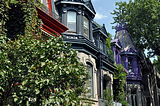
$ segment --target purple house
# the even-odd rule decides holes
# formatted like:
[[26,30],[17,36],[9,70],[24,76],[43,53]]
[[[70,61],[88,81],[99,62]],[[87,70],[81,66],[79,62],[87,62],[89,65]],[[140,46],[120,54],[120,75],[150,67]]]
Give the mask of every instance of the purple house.
[[[120,64],[124,65],[125,68],[129,74],[127,77],[127,83],[135,83],[140,84],[141,80],[141,74],[140,65],[140,61],[139,50],[136,49],[133,43],[127,30],[127,28],[125,24],[120,24],[116,26],[116,32],[115,39],[111,41],[111,44],[112,50],[114,53],[114,57],[116,64]],[[121,61],[122,59],[122,63]]]
[[133,43],[127,30],[127,28],[125,24],[120,24],[116,26],[116,32],[115,39],[111,41],[111,48],[114,53],[114,57],[116,65],[117,64],[122,64],[125,68],[128,74],[126,81],[127,81],[127,95],[128,95],[127,99],[128,103],[132,105],[133,106],[143,106],[137,104],[142,104],[142,99],[141,94],[142,96],[141,87],[143,86],[141,86],[143,82],[142,82],[140,66],[140,61],[139,50],[137,50]]

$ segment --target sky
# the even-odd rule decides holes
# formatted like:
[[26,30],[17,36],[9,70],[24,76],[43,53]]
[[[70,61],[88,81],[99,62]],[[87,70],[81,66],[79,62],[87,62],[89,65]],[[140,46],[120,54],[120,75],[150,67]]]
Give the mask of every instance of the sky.
[[127,2],[130,0],[91,0],[91,1],[96,12],[96,17],[95,15],[94,22],[95,20],[98,24],[102,25],[105,24],[105,29],[106,27],[107,32],[111,33],[114,37],[115,35],[115,29],[112,29],[112,26],[114,26],[117,24],[113,25],[115,24],[110,24],[114,22],[113,17],[115,16],[109,13],[113,12],[114,9],[115,11],[116,5],[115,7],[115,2],[125,1]]
[[[115,29],[112,29],[112,26],[116,26],[116,24],[110,24],[114,22],[114,18],[113,20],[114,15],[111,14],[112,11],[116,9],[115,3],[118,2],[123,1],[121,2],[126,1],[128,4],[129,0],[91,0],[91,1],[96,12],[96,14],[94,20],[95,21],[99,24],[101,25],[105,24],[105,27],[108,33],[109,32],[111,35],[112,33],[112,38],[114,38],[115,34]],[[154,59],[158,57],[153,57],[155,58],[150,58],[150,59],[152,63]],[[148,51],[145,51],[145,55],[147,52]]]

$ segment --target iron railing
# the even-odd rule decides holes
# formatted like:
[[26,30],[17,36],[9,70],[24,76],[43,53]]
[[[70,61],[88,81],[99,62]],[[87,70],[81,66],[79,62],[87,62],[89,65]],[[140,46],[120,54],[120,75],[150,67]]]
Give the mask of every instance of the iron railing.
[[[40,5],[41,8],[39,9],[41,9],[50,16],[57,20],[57,21],[62,22],[62,18],[56,13],[54,12],[46,6],[43,4],[42,3],[42,8]],[[35,3],[38,4],[40,2],[36,0],[35,1]]]
[[[95,44],[101,51],[102,52],[105,54],[107,54],[113,61],[114,59],[114,55],[112,50],[107,47],[105,46],[107,45],[105,45],[101,42],[95,39],[94,40]],[[100,48],[100,44],[101,45],[103,46],[101,50]]]
[[57,14],[51,10],[47,7],[43,5],[41,9],[50,16],[57,20],[57,21],[62,22],[62,18]]

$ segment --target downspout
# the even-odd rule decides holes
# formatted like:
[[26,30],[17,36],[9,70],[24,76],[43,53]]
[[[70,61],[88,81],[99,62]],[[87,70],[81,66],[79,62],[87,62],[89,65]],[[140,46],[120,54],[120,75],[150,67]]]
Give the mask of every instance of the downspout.
[[101,97],[101,53],[100,55],[100,99]]
[[51,0],[47,0],[48,4],[49,14],[52,15],[52,5]]

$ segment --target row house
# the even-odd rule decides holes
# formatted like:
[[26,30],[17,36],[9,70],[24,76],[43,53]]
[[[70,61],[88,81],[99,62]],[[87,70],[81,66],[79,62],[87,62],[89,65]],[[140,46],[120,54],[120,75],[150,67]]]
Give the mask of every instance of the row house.
[[88,89],[91,91],[87,94],[91,96],[92,105],[96,106],[100,105],[101,100],[103,97],[104,89],[108,88],[112,90],[113,80],[113,75],[115,68],[114,63],[122,64],[128,73],[126,81],[126,90],[127,102],[132,106],[159,106],[160,102],[160,76],[157,71],[148,58],[145,57],[144,53],[136,48],[128,32],[125,24],[121,24],[117,25],[115,39],[111,40],[111,45],[114,56],[114,61],[107,52],[106,44],[106,40],[108,36],[105,25],[100,26],[95,22],[93,20],[96,13],[92,4],[91,0],[40,0],[44,5],[40,8],[36,7],[38,16],[43,22],[42,27],[42,34],[45,35],[52,36],[59,35],[63,34],[63,40],[68,43],[72,43],[72,48],[78,51],[78,56],[80,60],[87,68],[89,72],[91,77],[89,80],[89,85]]
[[116,27],[116,31],[115,40],[114,38],[111,42],[112,51],[114,52],[114,58],[116,63],[118,64],[122,64],[128,73],[126,81],[126,90],[127,102],[132,106],[159,106],[159,77],[160,79],[158,72],[150,61],[141,50],[137,49],[134,44],[130,35],[127,30],[127,26],[126,25],[121,23],[122,24],[117,25]]
[[115,39],[111,40],[111,45],[114,56],[114,60],[111,59],[109,55],[106,51],[106,40],[108,36],[107,32],[104,25],[102,26],[97,25],[97,23],[93,21],[96,13],[92,4],[91,0],[40,0],[44,5],[41,9],[37,7],[38,14],[39,18],[43,20],[42,30],[43,28],[43,34],[52,36],[54,32],[59,35],[63,34],[63,40],[68,43],[71,43],[73,48],[78,51],[78,56],[81,62],[84,63],[90,73],[91,78],[89,80],[89,87],[90,93],[87,95],[91,95],[91,100],[93,105],[97,106],[101,104],[101,99],[103,96],[103,92],[106,87],[112,90],[114,68],[115,70],[114,62],[117,64],[122,64],[128,73],[126,81],[126,99],[128,103],[132,106],[159,106],[160,102],[160,76],[157,71],[148,58],[146,58],[143,52],[136,48],[128,32],[125,24],[120,24],[116,26],[116,32]]
[[[89,87],[90,93],[87,95],[91,95],[91,100],[93,105],[97,106],[99,105],[99,101],[103,96],[103,92],[106,87],[107,87],[112,90],[113,78],[113,73],[115,68],[114,64],[114,60],[112,60],[106,51],[106,40],[108,36],[107,32],[104,25],[102,26],[97,25],[93,20],[95,16],[96,13],[93,6],[91,2],[91,0],[41,0],[41,1],[44,5],[41,11],[41,9],[37,8],[38,12],[38,16],[42,19],[43,23],[44,23],[42,28],[45,33],[52,34],[52,32],[63,35],[63,38],[64,42],[71,43],[73,48],[78,51],[78,56],[80,60],[87,68],[89,72],[91,77],[89,80]],[[58,14],[58,16],[56,15],[54,14]],[[55,22],[52,21],[54,20]]]
[[91,77],[89,80],[89,86],[92,103],[96,106],[100,105],[101,99],[103,96],[103,92],[106,87],[112,90],[113,80],[113,73],[115,68],[114,63],[118,64],[122,64],[128,73],[126,81],[126,99],[128,103],[132,106],[159,106],[160,102],[160,76],[156,69],[142,51],[136,48],[127,30],[127,26],[122,23],[116,26],[116,33],[115,38],[111,42],[111,46],[114,56],[114,60],[111,59],[109,55],[106,51],[106,40],[108,36],[107,32],[104,25],[102,26],[97,25],[93,20],[96,13],[92,4],[91,0],[40,0],[44,5],[41,9],[37,8],[39,18],[41,18],[43,22],[42,30],[46,34],[50,34],[55,33],[59,35],[62,33],[64,41],[72,44],[72,48],[76,49],[78,52],[78,56],[80,59],[80,61],[84,63],[90,73]]

